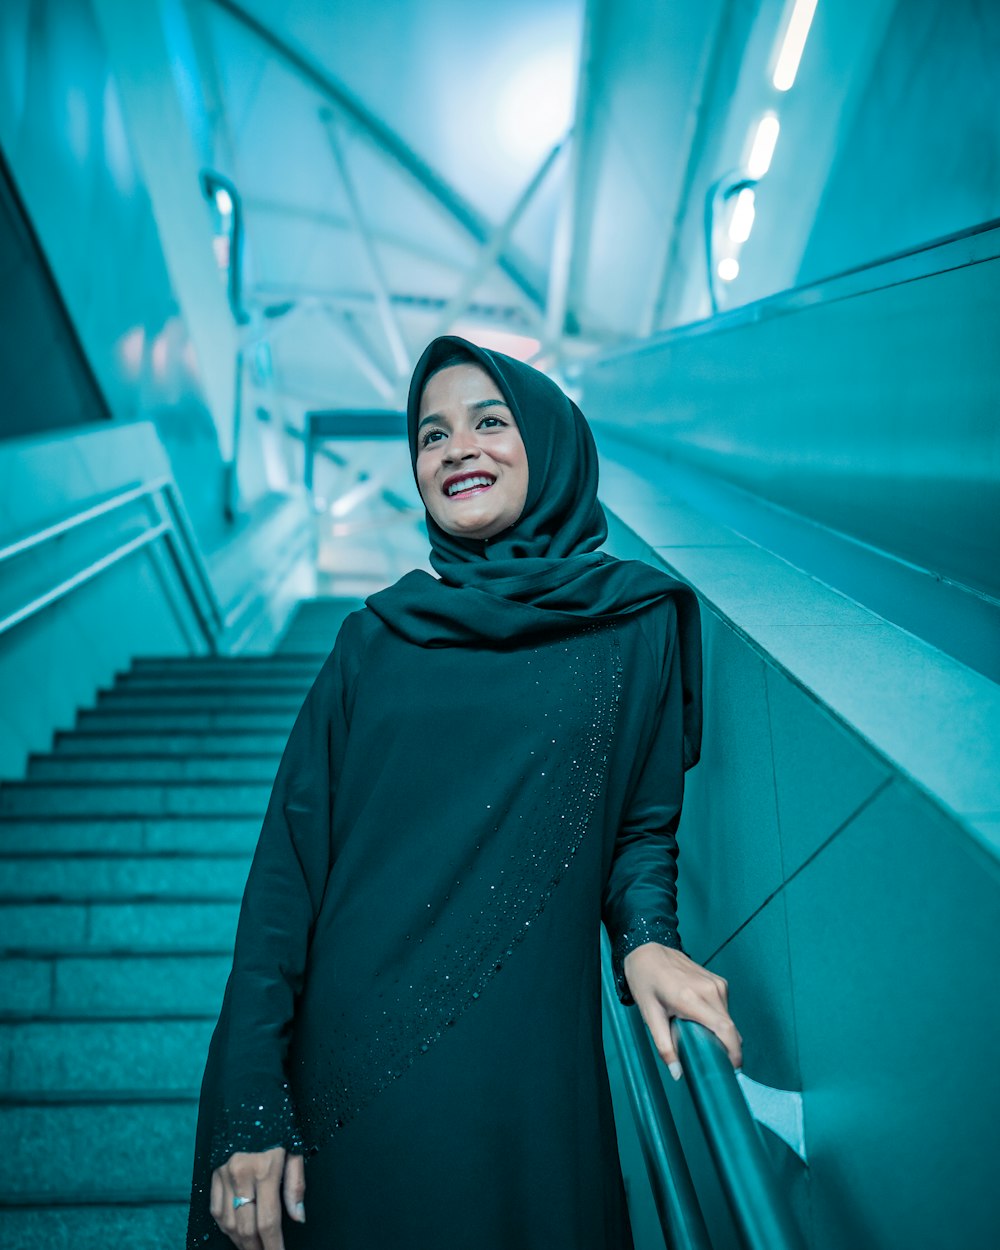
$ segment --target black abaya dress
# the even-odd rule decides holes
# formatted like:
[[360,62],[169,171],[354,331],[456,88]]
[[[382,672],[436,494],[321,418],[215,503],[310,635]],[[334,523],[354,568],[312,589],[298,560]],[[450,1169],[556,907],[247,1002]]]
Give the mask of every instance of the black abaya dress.
[[676,606],[669,598],[610,624],[589,624],[569,635],[503,649],[416,646],[392,631],[367,607],[348,617],[294,724],[277,775],[243,898],[234,959],[202,1084],[187,1245],[230,1247],[209,1213],[211,1172],[235,1151],[283,1146],[306,1156],[305,1225],[282,1215],[285,1246],[348,1250],[629,1250],[632,1241],[602,1042],[599,921],[609,929],[619,999],[632,1003],[621,965],[626,952],[649,939],[680,948],[676,924],[676,830],[683,794],[682,697]]

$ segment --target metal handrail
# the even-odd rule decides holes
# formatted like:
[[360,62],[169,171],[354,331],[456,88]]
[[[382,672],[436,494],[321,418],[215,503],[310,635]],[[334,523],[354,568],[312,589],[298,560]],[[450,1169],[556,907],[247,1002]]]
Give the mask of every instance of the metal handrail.
[[[100,517],[108,515],[140,499],[161,496],[166,502],[167,517],[116,548],[0,620],[0,635],[54,603],[137,551],[161,538],[165,541],[180,579],[210,650],[217,651],[218,636],[225,630],[226,618],[193,535],[192,526],[171,478],[164,476],[138,486],[125,489],[98,504],[90,506],[57,523],[45,527],[0,549],[0,563],[31,551]],[[207,614],[194,589],[189,564],[208,604]]]
[[37,597],[0,620],[0,635],[86,583],[118,562],[167,533],[169,528],[164,522],[155,526],[61,582],[57,586]]
[[23,554],[32,548],[72,530],[99,516],[115,510],[149,493],[154,487],[155,483],[148,483],[138,487],[127,489],[109,499],[85,509],[62,521],[46,527],[27,537],[18,540],[0,549],[0,563],[10,558]]
[[[762,1136],[744,1096],[726,1050],[715,1034],[698,1022],[674,1017],[670,1021],[671,1032],[695,1108],[742,1244],[748,1250],[806,1250],[804,1240],[774,1174]],[[602,930],[603,992],[610,1022],[665,1243],[672,1250],[711,1250],[711,1242],[663,1084],[660,1062],[654,1052],[640,1012],[624,1010],[616,995],[607,934]]]
[[744,1096],[725,1047],[713,1032],[697,1021],[675,1017],[671,1021],[671,1033],[701,1126],[743,1246],[748,1250],[805,1250],[805,1240],[795,1221],[784,1193],[780,1190],[762,1136]]
[[616,996],[606,935],[602,929],[604,973],[602,984],[609,1022],[621,1063],[627,1091],[636,1125],[637,1133],[665,1243],[672,1250],[712,1250],[711,1242],[677,1130],[657,1067],[657,1061],[644,1034],[645,1028],[639,1013],[624,1010]]
[[[786,288],[708,317],[668,327],[645,337],[609,347],[571,366],[570,371],[575,375],[584,367],[589,368],[640,355],[686,339],[755,324],[766,319],[812,308],[825,301],[882,289],[883,283],[876,281],[880,272],[911,261],[914,267],[907,269],[907,278],[926,277],[954,267],[956,262],[947,253],[958,246],[991,234],[998,234],[998,241],[991,244],[991,258],[995,257],[1000,241],[1000,217],[984,222],[804,283]],[[874,280],[870,286],[861,284],[866,277]]]
[[160,490],[170,509],[177,531],[182,538],[186,552],[193,565],[197,578],[208,602],[219,633],[224,632],[227,626],[226,612],[218,597],[194,533],[194,528],[175,483],[171,478],[165,477],[157,480],[158,484],[155,488]]

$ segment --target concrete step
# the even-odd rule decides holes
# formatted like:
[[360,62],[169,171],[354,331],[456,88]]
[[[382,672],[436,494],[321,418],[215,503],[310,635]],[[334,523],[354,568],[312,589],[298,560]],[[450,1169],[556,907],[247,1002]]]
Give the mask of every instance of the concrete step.
[[152,676],[169,675],[174,678],[188,673],[202,679],[206,674],[224,676],[241,675],[301,677],[314,676],[328,654],[328,650],[312,655],[284,655],[278,654],[250,657],[143,657],[134,659],[128,672],[137,675]]
[[298,697],[301,703],[315,677],[311,674],[298,679],[285,676],[268,677],[252,675],[215,676],[195,673],[181,677],[174,675],[159,676],[128,673],[115,678],[114,689],[134,693],[153,694],[212,693],[221,697],[233,694],[283,694],[290,698]]
[[53,816],[78,815],[82,816],[125,815],[152,816],[167,814],[195,816],[212,813],[223,815],[264,816],[271,789],[267,784],[213,782],[209,781],[141,784],[124,782],[5,782],[0,788],[0,814]]
[[3,1057],[4,1084],[0,1093],[0,1101],[29,1098],[32,1094],[47,1095],[135,1091],[187,1093],[199,1089],[211,1036],[221,1004],[221,996],[212,1015],[193,1019],[39,1020],[0,1023],[0,1053]]
[[60,1204],[58,1197],[46,1195],[31,1205],[25,1205],[20,1195],[0,1194],[0,1245],[6,1250],[106,1250],[110,1246],[128,1246],[130,1250],[179,1250],[185,1244],[190,1176],[184,1189],[165,1202],[147,1189],[133,1194],[119,1192],[105,1194],[103,1203],[90,1200],[86,1205]]
[[159,708],[147,710],[83,709],[77,715],[76,732],[163,734],[168,731],[192,732],[196,730],[212,730],[220,732],[239,730],[289,734],[295,719],[295,712],[235,710],[168,710]]
[[229,897],[234,894],[242,895],[251,861],[248,855],[156,855],[97,857],[92,855],[58,856],[43,854],[32,856],[22,854],[0,858],[0,901],[94,900],[99,899],[129,900],[182,898],[187,899]]
[[269,785],[273,783],[280,759],[280,753],[241,755],[206,753],[187,756],[154,754],[117,758],[107,755],[91,757],[60,754],[30,757],[25,778],[30,781],[138,781],[149,782],[162,780],[183,781],[250,781]]
[[121,852],[181,852],[186,851],[252,854],[261,828],[262,816],[240,817],[207,815],[186,816],[67,818],[41,820],[36,817],[0,816],[0,854],[78,852],[100,853]]
[[36,903],[0,902],[0,951],[25,955],[44,952],[57,948],[72,948],[84,954],[88,948],[129,952],[232,950],[242,892],[232,891],[214,900],[175,901],[108,901]]
[[216,670],[220,672],[254,672],[273,669],[282,672],[299,667],[308,667],[316,657],[311,655],[283,655],[277,650],[268,655],[137,655],[131,664],[129,672],[175,672],[185,668],[199,672]]
[[110,1100],[81,1104],[0,1107],[0,1137],[7,1142],[18,1142],[18,1149],[0,1152],[0,1194],[30,1194],[44,1200],[51,1194],[64,1203],[84,1199],[93,1193],[138,1192],[153,1187],[162,1191],[182,1192],[190,1186],[197,1104],[194,1098],[117,1103]]
[[113,689],[100,691],[97,697],[97,708],[116,712],[129,711],[209,711],[223,709],[231,711],[245,710],[251,712],[272,711],[294,715],[302,704],[305,695],[267,692],[263,693],[232,691],[219,695],[206,690],[189,693],[168,691],[160,692],[148,692]]
[[121,1016],[157,1018],[182,1015],[217,1016],[232,963],[232,952],[142,955],[82,955],[70,951],[7,959],[0,966],[0,1018],[102,1017]]
[[158,733],[154,731],[141,734],[62,731],[56,734],[52,754],[60,757],[101,755],[106,756],[168,755],[182,757],[190,755],[271,755],[279,759],[287,742],[288,731],[273,733],[250,730],[233,730],[223,733],[201,730],[192,732]]

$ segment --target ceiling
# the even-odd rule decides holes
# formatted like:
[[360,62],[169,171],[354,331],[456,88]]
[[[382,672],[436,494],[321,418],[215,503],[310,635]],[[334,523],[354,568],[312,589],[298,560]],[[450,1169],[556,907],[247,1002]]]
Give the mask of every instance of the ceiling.
[[[165,4],[172,69],[201,165],[229,178],[239,194],[245,235],[241,270],[249,380],[256,403],[296,423],[308,407],[399,406],[414,361],[431,337],[451,330],[535,362],[557,374],[592,352],[711,314],[704,243],[705,199],[714,182],[745,162],[748,128],[777,101],[768,68],[792,0],[701,0],[700,4],[615,0],[374,0],[362,6],[305,0],[171,0]],[[858,75],[840,72],[857,60],[858,32],[879,30],[853,3],[843,14],[820,4],[813,43],[825,42],[841,59],[824,66],[824,75],[781,98],[782,125],[799,122],[799,141],[780,145],[769,187],[775,209],[755,230],[757,281],[721,294],[725,306],[791,284],[836,143],[835,121]]]
[[[305,0],[187,0],[172,32],[173,66],[202,163],[230,178],[240,195],[244,227],[243,294],[256,353],[253,376],[274,402],[288,406],[395,404],[418,352],[433,335],[451,330],[549,366],[636,330],[620,310],[649,304],[648,262],[634,246],[637,234],[661,233],[685,161],[685,121],[725,4],[642,6],[650,21],[615,20],[610,6],[574,0],[420,0],[348,6]],[[647,73],[632,73],[628,90],[611,93],[611,82],[630,78],[629,62],[646,59]],[[589,243],[585,264],[572,248],[585,234]],[[620,230],[626,231],[630,263],[621,264],[622,254]],[[661,148],[655,165],[644,158],[651,141]],[[582,59],[587,98],[577,97]],[[666,56],[648,61],[651,39]]]

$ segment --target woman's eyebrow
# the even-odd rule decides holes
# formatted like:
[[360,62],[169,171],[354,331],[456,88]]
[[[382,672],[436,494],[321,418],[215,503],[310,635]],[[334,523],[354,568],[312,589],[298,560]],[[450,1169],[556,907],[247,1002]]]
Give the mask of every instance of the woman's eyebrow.
[[433,423],[441,423],[444,419],[442,414],[438,414],[429,414],[419,421],[417,429],[418,433],[426,424]]
[[[501,399],[488,398],[468,404],[467,408],[472,411],[477,411],[496,406],[504,407],[509,409],[509,405]],[[429,423],[443,423],[446,419],[442,414],[434,413],[426,416],[418,422],[417,432]]]

